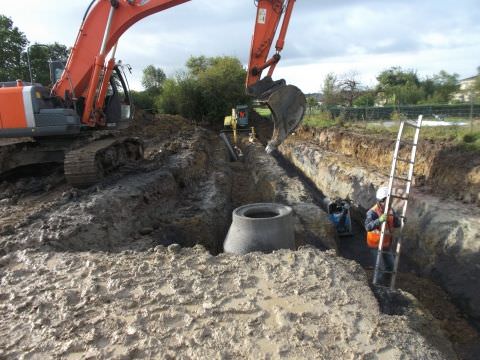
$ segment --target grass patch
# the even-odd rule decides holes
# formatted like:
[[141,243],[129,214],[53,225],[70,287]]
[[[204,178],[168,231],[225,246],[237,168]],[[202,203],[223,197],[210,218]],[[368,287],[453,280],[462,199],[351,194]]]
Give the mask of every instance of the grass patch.
[[319,128],[326,128],[337,125],[336,121],[331,119],[327,119],[315,116],[306,116],[303,121],[303,125]]
[[[466,150],[480,151],[480,122],[475,122],[472,127],[470,125],[464,126],[455,125],[449,126],[436,126],[438,127],[423,126],[420,132],[420,139],[427,139],[436,142],[451,142]],[[385,126],[380,123],[367,123],[367,125],[352,124],[352,126],[372,134],[386,135],[390,137],[396,137],[399,127],[399,123],[391,126]],[[415,130],[409,126],[404,129],[404,137],[408,139],[413,139]]]
[[317,112],[312,114],[308,114],[304,116],[303,124],[307,126],[321,128],[327,128],[333,126],[338,125],[338,121],[334,119],[332,119],[330,113],[325,111],[326,112]]
[[[480,120],[474,120],[473,127],[469,124],[465,126],[457,125],[432,127],[430,126],[423,126],[420,133],[420,139],[425,139],[437,142],[450,142],[467,151],[476,151],[480,152]],[[382,135],[394,138],[397,136],[400,122],[397,118],[394,119],[395,124],[388,126],[383,125],[383,121],[375,122],[366,122],[362,121],[356,122],[344,121],[341,116],[332,120],[330,112],[320,110],[305,114],[303,125],[318,128],[327,128],[335,126],[340,126],[353,131],[357,131],[362,133]],[[271,115],[269,107],[256,107],[255,109],[261,116],[268,117]],[[413,139],[414,133],[414,129],[410,127],[404,127],[404,137],[408,139]],[[465,118],[459,118],[449,117],[447,121],[454,122],[465,122]]]

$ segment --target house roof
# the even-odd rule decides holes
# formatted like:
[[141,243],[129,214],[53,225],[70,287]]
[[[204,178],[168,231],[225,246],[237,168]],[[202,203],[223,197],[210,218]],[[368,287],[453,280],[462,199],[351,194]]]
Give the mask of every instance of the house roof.
[[474,75],[476,76],[467,77],[469,78],[460,79],[459,81],[461,82],[466,81],[473,80],[479,77],[480,75]]

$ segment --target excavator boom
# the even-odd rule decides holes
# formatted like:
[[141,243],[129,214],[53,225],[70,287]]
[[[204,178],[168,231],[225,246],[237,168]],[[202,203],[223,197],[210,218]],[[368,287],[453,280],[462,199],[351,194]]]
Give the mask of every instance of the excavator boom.
[[95,115],[104,102],[95,98],[98,90],[107,84],[109,78],[101,76],[105,66],[106,56],[116,45],[123,33],[140,20],[150,15],[184,3],[191,0],[93,0],[83,20],[74,45],[61,78],[54,86],[53,91],[56,95],[64,98],[68,96],[75,98],[83,97],[86,101],[82,118],[82,123],[93,126],[98,124],[103,126],[102,119]]
[[[87,163],[93,169],[110,166],[99,162],[107,146],[116,148],[121,159],[127,142],[104,141],[102,146],[95,144],[86,149],[71,150],[76,138],[87,133],[86,128],[95,129],[118,128],[132,119],[132,106],[122,69],[116,65],[115,56],[118,42],[123,33],[140,20],[150,15],[184,3],[190,0],[92,0],[83,19],[74,45],[62,74],[51,90],[39,84],[24,83],[20,81],[0,83],[0,137],[29,137],[49,139],[68,135],[68,144],[58,151],[65,154],[65,173],[79,185],[89,185],[96,175],[85,176],[82,172]],[[305,111],[305,95],[293,85],[286,85],[285,80],[273,81],[271,77],[280,57],[295,0],[259,0],[254,3],[258,6],[246,81],[246,92],[270,106],[275,127],[273,137],[267,147],[267,153],[275,149],[300,122]],[[269,53],[279,26],[280,30],[275,47],[275,54],[269,58]],[[138,148],[127,152],[132,154],[131,158],[137,158],[142,150]],[[267,69],[268,73],[262,79],[262,72]],[[134,142],[130,141],[129,148],[135,147]]]

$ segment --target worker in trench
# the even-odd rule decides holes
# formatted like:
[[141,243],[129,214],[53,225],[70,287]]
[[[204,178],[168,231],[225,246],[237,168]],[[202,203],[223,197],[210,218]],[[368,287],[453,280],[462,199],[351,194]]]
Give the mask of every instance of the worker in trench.
[[364,224],[367,232],[367,244],[373,256],[373,265],[375,266],[380,238],[382,224],[386,222],[384,239],[383,243],[382,250],[386,251],[381,253],[378,282],[382,282],[383,280],[384,271],[392,271],[394,266],[394,257],[391,251],[391,249],[393,242],[393,234],[394,228],[400,227],[401,223],[400,219],[396,214],[393,209],[390,208],[388,217],[384,212],[388,191],[388,187],[380,187],[376,193],[376,204],[367,212],[366,219]]

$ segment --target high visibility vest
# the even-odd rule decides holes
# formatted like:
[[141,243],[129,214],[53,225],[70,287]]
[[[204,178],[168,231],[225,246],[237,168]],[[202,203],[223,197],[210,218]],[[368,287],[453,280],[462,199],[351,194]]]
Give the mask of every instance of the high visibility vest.
[[[392,237],[392,231],[394,228],[394,216],[391,208],[387,217],[387,223],[385,227],[385,231],[383,244],[382,248],[385,249],[389,247],[391,243]],[[377,248],[380,241],[380,236],[381,232],[380,228],[372,231],[367,232],[367,243],[368,247],[373,248]],[[379,208],[377,204],[371,208],[379,217],[383,215],[383,211]]]

